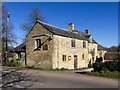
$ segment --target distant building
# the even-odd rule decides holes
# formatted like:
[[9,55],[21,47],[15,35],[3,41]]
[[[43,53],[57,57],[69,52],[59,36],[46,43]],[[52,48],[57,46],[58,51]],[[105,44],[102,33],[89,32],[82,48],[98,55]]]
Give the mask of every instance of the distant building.
[[86,29],[85,32],[81,32],[75,29],[73,23],[70,23],[68,26],[68,30],[65,30],[48,24],[37,20],[35,24],[32,28],[28,35],[27,34],[26,39],[24,43],[14,49],[15,54],[16,52],[16,57],[23,65],[39,67],[46,68],[62,68],[73,69],[85,67],[88,67],[89,62],[93,63],[97,60],[95,59],[98,58],[102,57],[104,61],[104,55],[106,51],[101,48],[100,50],[99,46],[101,46],[93,39],[91,33],[90,35],[90,30]]
[[118,60],[119,57],[118,52],[108,52],[104,54],[106,55],[104,57],[105,61],[116,60]]

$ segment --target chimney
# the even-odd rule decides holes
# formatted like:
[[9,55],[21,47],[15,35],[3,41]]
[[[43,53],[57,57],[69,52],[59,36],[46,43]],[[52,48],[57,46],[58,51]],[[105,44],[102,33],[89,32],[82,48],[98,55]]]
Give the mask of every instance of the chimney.
[[73,23],[69,23],[68,26],[69,30],[72,31],[74,30],[74,24]]
[[90,35],[90,30],[88,29],[85,30],[86,35]]

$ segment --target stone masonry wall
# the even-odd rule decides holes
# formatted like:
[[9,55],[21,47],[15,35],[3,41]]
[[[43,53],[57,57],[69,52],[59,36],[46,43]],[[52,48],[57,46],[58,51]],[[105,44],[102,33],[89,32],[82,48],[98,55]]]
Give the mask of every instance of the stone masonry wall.
[[[87,67],[88,65],[88,50],[87,48],[83,48],[83,40],[74,39],[75,41],[76,46],[75,47],[71,47],[71,41],[73,38],[64,37],[55,35],[53,37],[53,47],[54,45],[53,52],[53,68],[61,68],[74,69],[74,55],[77,55],[78,59],[77,64],[77,68]],[[65,55],[66,55],[66,61],[64,62],[63,63],[62,56]],[[82,54],[86,55],[85,56],[85,60],[82,60]],[[71,60],[68,60],[68,57],[71,56]],[[86,42],[87,44],[87,41]]]
[[[26,38],[26,53],[27,65],[30,66],[38,67],[47,68],[52,68],[52,40],[48,41],[50,40],[46,40],[50,37],[44,36],[39,36],[40,35],[47,34],[51,36],[52,38],[52,33],[51,33],[46,29],[38,23],[34,26],[34,27],[33,29]],[[41,43],[46,42],[41,46],[40,50],[35,50],[35,40],[37,39],[39,38],[41,39]],[[48,44],[48,50],[43,50],[43,46],[44,44]],[[32,37],[34,36],[38,36],[39,37]]]
[[[88,59],[91,60],[91,63],[95,63],[96,59],[96,58],[98,55],[98,45],[94,43],[89,43],[88,45],[89,57]],[[95,50],[93,52],[93,57],[91,51],[91,50]]]

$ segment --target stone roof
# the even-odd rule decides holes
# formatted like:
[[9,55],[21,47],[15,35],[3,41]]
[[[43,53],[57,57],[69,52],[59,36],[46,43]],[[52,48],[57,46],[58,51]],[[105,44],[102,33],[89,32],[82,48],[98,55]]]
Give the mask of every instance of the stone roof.
[[106,53],[105,54],[104,59],[107,60],[117,60],[118,58],[118,52],[108,52]]
[[[84,36],[84,37],[89,38],[89,37],[87,37],[87,36],[85,32],[82,32],[77,30],[74,30],[75,32],[78,32],[80,35]],[[99,44],[92,38],[92,43]],[[89,35],[89,36],[91,36]]]
[[87,40],[88,42],[88,38],[84,37],[83,35],[72,32],[68,30],[62,29],[48,24],[40,21],[38,20],[36,21],[40,23],[38,24],[40,24],[47,29],[47,30],[56,35],[64,36],[67,37],[74,38],[82,40]]
[[25,43],[23,43],[21,44],[15,48],[14,49],[15,52],[25,52]]
[[[59,28],[52,25],[49,25],[49,24],[42,22],[38,20],[35,22],[38,23],[44,27],[45,28],[52,33],[56,35],[65,36],[65,37],[76,38],[76,39],[85,40],[89,41],[88,37],[86,37],[86,33],[85,32],[82,32],[77,30],[74,30],[74,32],[72,32],[66,29],[66,30],[65,29]],[[26,50],[24,49],[25,48],[25,43],[22,43],[21,45],[18,46],[13,50],[18,51],[18,52],[21,51],[21,52],[24,52]],[[92,38],[92,43],[99,44]],[[28,36],[31,31],[28,34]],[[102,47],[101,49],[103,49]],[[34,26],[33,26],[34,27]],[[32,30],[32,29],[31,29]],[[101,46],[100,46],[101,47]],[[23,48],[24,47],[24,48]]]
[[99,43],[98,46],[98,50],[106,50],[107,52],[107,49],[101,45]]

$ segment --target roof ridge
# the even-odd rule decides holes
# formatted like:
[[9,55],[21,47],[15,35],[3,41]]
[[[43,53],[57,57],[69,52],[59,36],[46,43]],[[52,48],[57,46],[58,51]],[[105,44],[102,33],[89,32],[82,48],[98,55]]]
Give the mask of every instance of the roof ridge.
[[[81,37],[83,40],[87,40],[88,41],[88,39],[82,35],[80,35],[79,33],[75,33],[68,30],[62,29],[60,28],[41,21],[43,21],[37,20],[37,22],[44,25],[46,25],[50,27],[58,29],[67,33],[65,36],[68,35],[68,36],[73,38],[77,37],[80,38]],[[52,32],[56,32],[53,29]],[[69,34],[71,33],[72,35],[70,36],[70,35],[68,35]],[[74,35],[77,35],[77,36],[72,36],[74,34]],[[62,35],[64,34],[62,33]],[[59,32],[60,33],[60,32]],[[58,33],[57,33],[58,34]],[[65,34],[65,33],[64,33]],[[79,36],[79,37],[78,36]]]
[[71,32],[67,29],[61,28],[50,24],[43,22],[39,20],[36,20],[39,22],[50,26],[60,29],[64,31],[68,31]]

